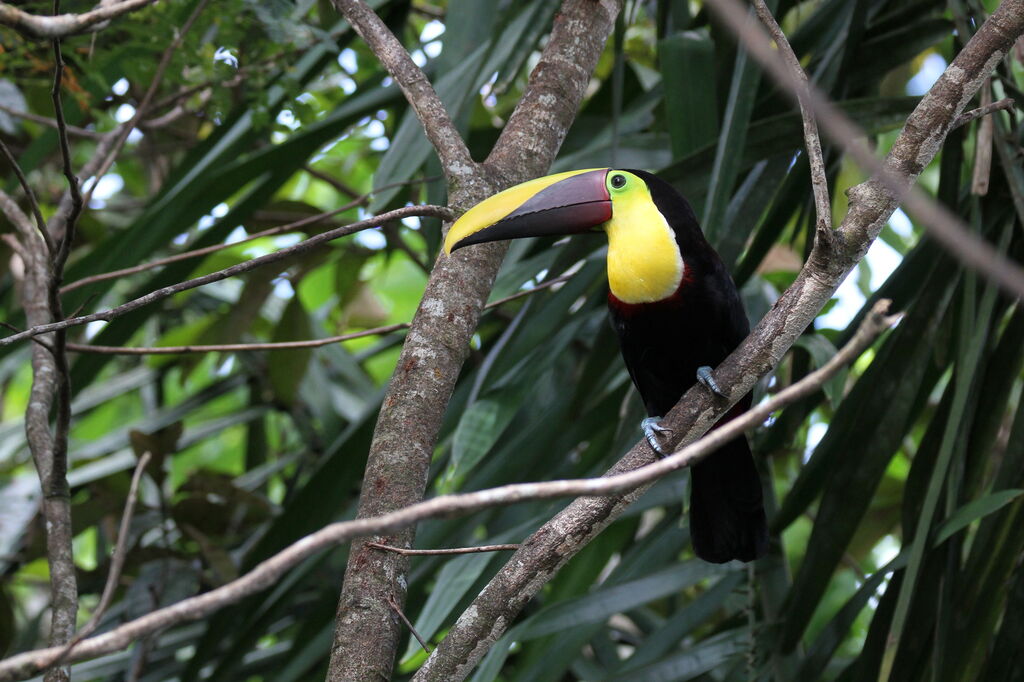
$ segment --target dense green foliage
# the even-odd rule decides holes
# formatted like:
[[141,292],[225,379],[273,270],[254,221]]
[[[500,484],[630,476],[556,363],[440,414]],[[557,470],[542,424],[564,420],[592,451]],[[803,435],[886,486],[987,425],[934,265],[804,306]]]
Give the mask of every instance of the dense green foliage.
[[[475,680],[875,680],[891,635],[892,680],[1009,680],[1024,676],[1019,647],[1024,624],[1024,446],[1024,311],[908,224],[887,227],[835,312],[821,318],[758,393],[784,386],[826,360],[856,329],[859,303],[889,296],[907,317],[821,394],[787,408],[753,435],[780,544],[756,566],[713,566],[692,558],[684,522],[685,472],[661,482],[560,572],[483,661]],[[98,601],[136,456],[152,451],[121,588],[103,622],[106,628],[232,579],[293,541],[331,521],[353,516],[374,419],[403,336],[398,332],[305,350],[148,356],[73,354],[74,416],[70,467],[83,622]],[[66,281],[122,268],[330,210],[385,184],[358,208],[314,224],[298,236],[411,202],[445,203],[437,163],[416,119],[377,61],[325,0],[211,2],[174,55],[147,122],[181,104],[181,116],[135,133],[83,216]],[[659,171],[687,194],[742,290],[755,322],[796,274],[813,233],[814,213],[799,116],[698,2],[629,0],[592,83],[592,90],[552,170],[619,165]],[[484,316],[436,448],[430,491],[436,495],[514,482],[599,475],[638,439],[642,408],[620,359],[604,306],[603,241],[582,237],[557,245],[535,239],[513,243],[493,293],[494,300],[573,270],[567,283],[494,308]],[[303,257],[189,292],[71,335],[80,344],[139,346],[275,341],[322,337],[411,319],[440,239],[439,223],[424,218],[342,240]],[[994,2],[971,0],[781,0],[771,4],[809,73],[885,150],[915,103],[906,86],[925,64],[949,60]],[[347,548],[340,547],[303,563],[271,589],[202,620],[159,633],[131,650],[74,666],[75,679],[131,679],[322,680]],[[381,0],[372,4],[422,64],[479,160],[485,157],[520,96],[558,2]],[[47,567],[23,420],[31,378],[28,343],[0,349],[0,656],[42,645],[48,620]],[[137,106],[169,41],[196,2],[163,2],[64,43],[70,71],[63,94],[70,124],[109,132]],[[978,123],[956,131],[921,183],[980,233],[1022,262],[1024,193],[1019,114],[996,114],[990,190],[971,195]],[[501,553],[414,559],[406,612],[422,636],[436,641],[508,555]],[[207,256],[77,289],[64,296],[64,310],[99,309],[295,242],[295,233],[234,246]],[[420,525],[418,547],[446,547],[521,540],[565,503],[545,500]],[[0,104],[50,118],[50,48],[0,28]],[[14,149],[49,216],[65,186],[53,129],[0,113],[0,135]],[[21,325],[17,261],[0,241],[0,291],[4,322]],[[835,216],[843,216],[846,190],[864,175],[825,144]],[[1021,96],[1024,66],[1012,58],[997,68],[993,96]],[[412,637],[395,670],[408,677],[425,656]],[[76,168],[95,154],[95,138],[72,137]],[[15,178],[4,171],[3,189],[20,197]]]

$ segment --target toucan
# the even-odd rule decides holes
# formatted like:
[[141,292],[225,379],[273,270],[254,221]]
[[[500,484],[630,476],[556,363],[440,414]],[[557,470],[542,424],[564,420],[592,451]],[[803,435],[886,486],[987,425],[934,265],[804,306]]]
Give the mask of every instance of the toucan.
[[[570,171],[528,181],[499,193],[472,207],[453,224],[444,240],[446,253],[475,244],[499,240],[600,231],[607,235],[608,310],[619,339],[623,360],[650,416],[641,425],[651,447],[661,456],[665,429],[658,422],[696,381],[721,394],[710,372],[749,334],[749,325],[738,291],[723,262],[705,238],[689,203],[670,183],[642,170],[605,168]],[[738,436],[692,468],[690,488],[690,533],[695,554],[708,562],[751,561],[764,555],[769,545],[760,479],[745,436]],[[727,421],[750,407],[749,394],[718,422]]]

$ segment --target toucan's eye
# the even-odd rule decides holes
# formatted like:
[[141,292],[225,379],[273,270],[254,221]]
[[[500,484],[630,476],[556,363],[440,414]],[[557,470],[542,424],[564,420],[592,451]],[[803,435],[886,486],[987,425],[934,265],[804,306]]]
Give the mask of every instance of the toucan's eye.
[[620,189],[626,185],[626,177],[621,174],[613,174],[610,180],[611,186],[616,189]]

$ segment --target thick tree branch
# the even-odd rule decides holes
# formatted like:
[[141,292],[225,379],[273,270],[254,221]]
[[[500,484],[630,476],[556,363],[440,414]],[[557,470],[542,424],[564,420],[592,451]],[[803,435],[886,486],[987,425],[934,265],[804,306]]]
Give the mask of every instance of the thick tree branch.
[[400,208],[373,218],[333,229],[309,238],[294,245],[209,274],[159,289],[110,309],[53,323],[35,325],[23,331],[0,339],[0,347],[42,334],[82,325],[95,321],[108,321],[114,318],[181,292],[244,273],[262,266],[277,262],[294,255],[308,251],[322,244],[390,220],[413,216],[429,216],[449,219],[452,213],[445,207],[429,205],[419,205]]
[[[897,205],[897,193],[877,176],[850,191],[850,210],[837,232],[819,231],[812,254],[800,275],[746,339],[714,372],[718,385],[728,387],[726,400],[715,399],[699,384],[686,393],[664,421],[681,442],[691,442],[704,433],[763,376],[773,369],[863,256]],[[419,680],[462,680],[510,624],[521,609],[562,566],[619,515],[643,491],[635,491],[622,497],[577,499],[533,535],[465,611],[414,679]],[[1024,29],[1024,0],[1006,0],[968,43],[914,111],[886,159],[885,166],[905,190],[937,152],[951,125],[984,80]],[[793,90],[791,77],[755,26],[755,38],[740,33],[752,55],[773,65],[772,75],[788,90]],[[642,444],[634,448],[609,470],[608,476],[631,470],[652,462],[652,452]],[[730,2],[733,29],[745,28],[746,12],[736,2]],[[864,135],[854,127],[837,142],[846,144]],[[819,107],[812,107],[820,122],[826,123]],[[713,0],[716,7],[726,4],[721,0]]]
[[360,0],[332,0],[335,6],[367,44],[392,76],[413,108],[438,156],[449,185],[457,183],[465,177],[476,175],[476,165],[444,106],[423,72],[413,61],[401,43],[372,9]]
[[[616,495],[649,484],[670,473],[698,462],[729,440],[762,422],[774,412],[800,398],[818,391],[841,368],[857,357],[883,331],[899,318],[887,315],[888,301],[880,301],[848,344],[822,367],[700,440],[644,468],[615,476],[597,478],[514,484],[468,493],[442,496],[376,517],[334,523],[301,539],[258,565],[246,575],[210,591],[145,615],[102,634],[83,641],[67,655],[69,661],[85,660],[125,648],[140,638],[161,629],[205,616],[224,606],[274,585],[291,567],[318,552],[354,538],[401,529],[425,519],[464,514],[482,509],[525,501],[583,495],[590,496]],[[22,678],[38,673],[62,649],[53,647],[20,654],[0,662],[0,682]]]
[[[424,495],[431,458],[444,414],[480,315],[507,246],[490,244],[461,251],[451,257],[441,256],[435,264],[384,399],[368,457],[357,517],[374,517],[418,502]],[[539,64],[531,75],[527,94],[510,124],[525,137],[509,136],[497,146],[509,152],[466,170],[456,160],[447,165],[450,205],[462,211],[507,186],[546,173],[580,104],[619,7],[619,0],[565,0]],[[389,678],[402,632],[389,607],[389,599],[404,605],[409,558],[369,549],[364,541],[375,541],[394,546],[411,547],[415,530],[410,528],[391,536],[373,537],[352,544],[340,601],[328,680],[376,680]],[[389,63],[409,59],[395,40],[364,36],[400,83],[402,76]],[[362,5],[351,0],[336,0],[339,7],[358,10]],[[415,107],[422,92],[406,84]]]
[[123,0],[116,3],[102,5],[88,12],[80,14],[65,14],[54,16],[38,16],[27,13],[5,2],[0,2],[0,25],[7,25],[28,38],[53,39],[83,32],[101,23],[156,2],[156,0]]
[[548,45],[532,73],[525,93],[509,119],[485,164],[501,173],[516,173],[515,180],[520,182],[536,175],[523,176],[521,169],[536,167],[538,157],[545,169],[554,159],[575,116],[620,8],[620,3],[610,0],[565,2],[555,19]]

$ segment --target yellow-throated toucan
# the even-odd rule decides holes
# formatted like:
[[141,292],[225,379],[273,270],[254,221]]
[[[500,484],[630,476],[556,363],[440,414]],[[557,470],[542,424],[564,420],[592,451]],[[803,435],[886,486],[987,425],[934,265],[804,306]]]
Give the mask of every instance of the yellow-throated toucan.
[[[723,262],[705,239],[689,204],[671,185],[652,174],[640,170],[588,169],[543,177],[510,188],[472,207],[451,227],[444,244],[447,252],[469,245],[505,239],[578,233],[600,228],[607,234],[608,303],[611,319],[619,336],[622,356],[650,416],[643,424],[648,441],[658,451],[658,419],[672,408],[684,392],[699,380],[717,392],[708,367],[717,365],[748,335],[749,327],[738,292]],[[694,550],[702,559],[718,563],[736,559],[748,562],[765,554],[768,541],[760,481],[745,437],[741,435],[692,468],[689,524]],[[722,419],[727,420],[750,407],[749,395]]]

